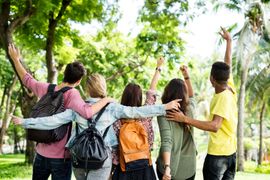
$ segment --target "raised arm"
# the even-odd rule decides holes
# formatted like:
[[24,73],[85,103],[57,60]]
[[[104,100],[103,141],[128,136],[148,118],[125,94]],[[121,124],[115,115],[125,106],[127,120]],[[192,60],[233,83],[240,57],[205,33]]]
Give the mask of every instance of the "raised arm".
[[225,29],[222,26],[221,29],[222,32],[219,33],[222,37],[225,41],[226,39],[226,49],[225,53],[224,62],[227,64],[231,67],[231,48],[232,48],[231,46],[232,42],[230,33]]
[[157,66],[153,77],[151,82],[150,89],[151,90],[156,90],[156,88],[159,78],[161,70],[161,68],[164,62],[164,58],[162,57],[160,57],[157,61]]
[[19,77],[25,86],[31,90],[36,96],[41,97],[45,94],[46,94],[49,83],[40,82],[35,79],[29,74],[27,72],[23,66],[20,61],[21,57],[20,52],[13,44],[9,44],[9,54],[14,63],[16,70],[18,73]]
[[192,83],[191,85],[190,77],[189,75],[187,66],[181,66],[180,69],[184,78],[185,82],[186,83],[189,97],[193,97],[194,93],[193,92]]
[[14,63],[16,70],[18,73],[20,79],[23,80],[24,76],[28,73],[27,72],[23,66],[20,61],[21,57],[20,52],[13,44],[9,44],[8,50],[9,48],[9,54]]

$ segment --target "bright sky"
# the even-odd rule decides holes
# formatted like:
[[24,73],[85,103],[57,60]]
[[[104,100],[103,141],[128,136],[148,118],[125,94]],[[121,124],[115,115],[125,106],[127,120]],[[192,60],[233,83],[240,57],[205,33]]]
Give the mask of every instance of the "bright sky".
[[[217,44],[219,36],[217,33],[220,29],[220,26],[227,27],[231,26],[235,23],[239,23],[239,28],[242,27],[244,21],[244,17],[234,12],[222,9],[217,12],[210,10],[196,18],[191,22],[187,26],[185,29],[190,33],[186,34],[181,34],[182,38],[187,42],[186,47],[186,51],[188,56],[203,58],[210,58],[214,51],[218,50],[219,51],[224,52],[224,43],[220,48]],[[138,34],[142,27],[136,23],[137,18],[139,10],[144,5],[144,0],[119,0],[120,12],[122,13],[122,17],[119,22],[118,26],[118,30],[127,35],[130,34],[131,37],[134,37]],[[82,25],[76,24],[75,28],[81,30],[79,31],[83,34],[91,33],[90,34],[97,32],[95,31],[100,28],[100,24],[94,22],[90,25]],[[212,6],[207,8],[212,9]]]

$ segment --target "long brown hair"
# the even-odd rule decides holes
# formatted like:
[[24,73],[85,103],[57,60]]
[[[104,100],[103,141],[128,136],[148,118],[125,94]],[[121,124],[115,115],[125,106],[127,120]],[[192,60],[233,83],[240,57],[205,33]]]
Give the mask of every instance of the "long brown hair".
[[165,88],[161,99],[163,104],[165,104],[173,100],[178,99],[182,99],[182,101],[180,103],[181,106],[180,109],[184,114],[186,114],[188,102],[187,88],[184,81],[178,78],[174,78],[176,79],[173,79],[167,84]]
[[125,88],[123,92],[121,100],[121,104],[127,106],[136,106],[138,107],[142,105],[142,90],[140,86],[134,83],[129,83]]

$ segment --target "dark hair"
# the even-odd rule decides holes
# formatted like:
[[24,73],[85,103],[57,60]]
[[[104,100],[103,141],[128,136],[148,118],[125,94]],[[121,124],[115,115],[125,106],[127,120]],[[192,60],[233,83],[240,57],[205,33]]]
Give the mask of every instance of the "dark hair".
[[180,109],[185,115],[186,113],[188,102],[188,100],[187,89],[184,81],[178,78],[174,78],[176,79],[173,79],[167,84],[165,88],[161,99],[163,104],[165,104],[173,100],[178,99],[182,99],[182,101],[180,103],[181,106]]
[[226,83],[229,78],[230,72],[230,66],[223,62],[216,62],[212,65],[211,74],[212,77],[217,83],[222,84]]
[[121,104],[127,106],[136,106],[138,107],[142,105],[142,91],[140,86],[134,83],[129,83],[125,88],[123,92],[121,100]]
[[82,63],[81,63],[77,61],[76,61],[72,63],[70,63],[68,64],[65,69],[64,73],[64,77],[63,82],[66,82],[72,84],[76,82],[82,78],[86,73],[85,69]]

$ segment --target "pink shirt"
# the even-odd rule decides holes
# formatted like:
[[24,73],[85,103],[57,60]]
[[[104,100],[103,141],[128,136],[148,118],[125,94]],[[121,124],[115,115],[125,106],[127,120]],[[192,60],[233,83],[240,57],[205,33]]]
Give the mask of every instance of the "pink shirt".
[[[74,88],[71,89],[64,93],[64,105],[66,109],[71,109],[77,112],[82,116],[85,118],[89,118],[93,116],[92,112],[91,105],[87,104],[81,97],[79,91]],[[61,141],[54,143],[49,144],[39,143],[38,144],[36,148],[37,153],[45,157],[52,158],[64,158],[65,150],[65,145],[67,141],[68,132],[63,139]],[[38,81],[34,79],[31,75],[27,73],[24,77],[23,80],[23,84],[28,88],[37,96],[40,98],[47,93],[49,83],[38,82]],[[55,90],[58,90],[58,87],[56,86]]]

